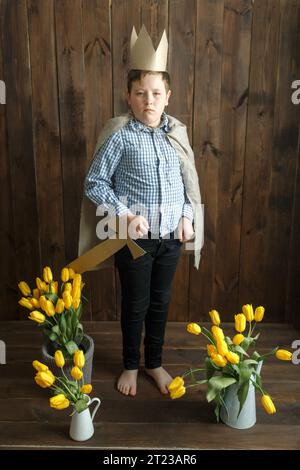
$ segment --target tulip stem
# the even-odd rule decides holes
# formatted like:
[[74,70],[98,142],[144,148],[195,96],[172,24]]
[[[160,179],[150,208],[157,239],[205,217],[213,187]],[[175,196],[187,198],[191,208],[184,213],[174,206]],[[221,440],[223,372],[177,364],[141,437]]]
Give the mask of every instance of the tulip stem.
[[[63,380],[58,377],[57,376],[57,380],[59,380],[63,385],[75,402],[76,402],[77,398],[76,397],[70,390],[67,385]],[[67,381],[69,380],[67,379],[66,379]]]

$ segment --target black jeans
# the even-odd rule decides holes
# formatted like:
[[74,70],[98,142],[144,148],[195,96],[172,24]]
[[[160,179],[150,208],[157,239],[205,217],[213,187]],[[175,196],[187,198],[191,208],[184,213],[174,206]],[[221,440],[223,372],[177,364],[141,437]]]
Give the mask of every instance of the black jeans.
[[146,254],[134,260],[126,245],[115,254],[115,263],[118,269],[121,285],[122,296],[121,319],[121,326],[123,338],[123,360],[125,369],[131,370],[139,368],[141,336],[144,322],[145,326],[144,350],[145,354],[145,367],[151,369],[161,366],[163,344],[171,291],[172,283],[181,251],[182,243],[177,239],[151,239],[143,237],[134,241],[145,250]]

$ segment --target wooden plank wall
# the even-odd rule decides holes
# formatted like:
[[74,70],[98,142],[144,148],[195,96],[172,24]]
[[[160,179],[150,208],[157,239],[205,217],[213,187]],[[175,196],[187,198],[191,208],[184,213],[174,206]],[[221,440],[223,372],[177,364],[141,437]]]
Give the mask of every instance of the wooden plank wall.
[[[7,89],[7,105],[0,105],[1,190],[0,267],[0,320],[21,318],[24,314],[17,307],[17,281],[34,279],[46,264],[51,265],[57,275],[64,264],[76,257],[82,187],[86,167],[91,157],[98,133],[107,119],[127,110],[124,92],[128,62],[128,47],[132,26],[139,29],[144,22],[156,47],[165,28],[169,39],[169,66],[173,92],[167,111],[186,123],[195,154],[205,211],[205,245],[199,271],[194,269],[191,257],[182,257],[176,274],[169,319],[182,321],[207,319],[208,309],[217,308],[227,320],[245,303],[262,304],[267,308],[269,320],[299,323],[299,293],[300,263],[298,248],[300,219],[299,190],[299,127],[300,107],[291,103],[291,82],[300,78],[299,38],[300,24],[300,0],[0,0],[0,79],[5,81]],[[120,288],[117,273],[109,267],[85,276],[86,294],[90,300],[84,319],[113,320],[118,318],[120,309]]]

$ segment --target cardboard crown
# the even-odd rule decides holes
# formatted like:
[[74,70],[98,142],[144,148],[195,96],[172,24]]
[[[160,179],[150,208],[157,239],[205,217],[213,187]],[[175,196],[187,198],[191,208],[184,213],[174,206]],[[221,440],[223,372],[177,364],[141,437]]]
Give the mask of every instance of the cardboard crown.
[[159,44],[155,52],[155,50],[152,41],[144,25],[143,25],[138,36],[134,27],[132,31],[130,45],[130,69],[157,71],[166,71],[168,48],[168,43],[166,33],[166,31],[164,31]]

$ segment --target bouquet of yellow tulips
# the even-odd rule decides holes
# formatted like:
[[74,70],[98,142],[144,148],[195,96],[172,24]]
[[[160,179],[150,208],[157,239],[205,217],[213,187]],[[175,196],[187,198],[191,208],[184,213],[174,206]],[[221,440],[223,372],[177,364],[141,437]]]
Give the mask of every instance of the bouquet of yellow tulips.
[[[262,356],[255,349],[250,356],[249,347],[255,345],[260,333],[254,335],[256,325],[263,320],[265,309],[261,306],[257,307],[254,312],[252,305],[247,304],[242,307],[242,313],[235,315],[235,334],[232,338],[224,335],[219,314],[216,310],[211,310],[209,314],[213,325],[210,332],[206,327],[201,327],[196,323],[187,324],[187,331],[192,334],[204,336],[208,342],[204,368],[191,368],[181,376],[175,377],[168,387],[172,399],[179,398],[185,394],[187,388],[207,383],[207,390],[206,397],[208,402],[216,401],[215,413],[219,422],[221,406],[225,406],[224,397],[226,388],[233,384],[238,384],[239,413],[240,413],[247,397],[250,382],[262,395],[261,403],[268,414],[276,413],[276,408],[270,396],[263,387],[260,372],[260,367],[264,359],[271,355],[275,355],[278,360],[291,361],[292,353],[277,347]],[[207,375],[204,380],[198,380],[197,374],[203,372]],[[186,384],[186,378],[192,383]]]
[[62,377],[55,377],[48,366],[36,360],[32,363],[34,368],[37,372],[35,376],[35,381],[41,388],[50,388],[55,393],[50,399],[50,407],[60,410],[70,407],[70,404],[74,405],[74,411],[79,413],[88,407],[88,399],[87,394],[90,394],[92,390],[92,384],[83,384],[83,374],[82,369],[85,363],[85,359],[83,351],[78,350],[74,353],[73,358],[74,366],[71,371],[71,375],[74,380],[70,380],[64,373],[63,368],[65,364],[65,360],[61,350],[57,350],[55,353],[55,362],[62,372]]
[[81,275],[75,273],[73,269],[67,268],[63,268],[61,272],[61,284],[53,279],[51,268],[47,266],[43,270],[43,279],[36,277],[36,287],[31,289],[27,283],[23,281],[17,284],[23,296],[19,301],[20,305],[26,308],[30,311],[28,318],[35,322],[42,327],[45,335],[52,341],[56,343],[55,349],[62,349],[66,357],[71,357],[81,343],[83,335],[83,328],[80,321],[82,310],[82,298],[86,300],[82,294],[83,285]]

